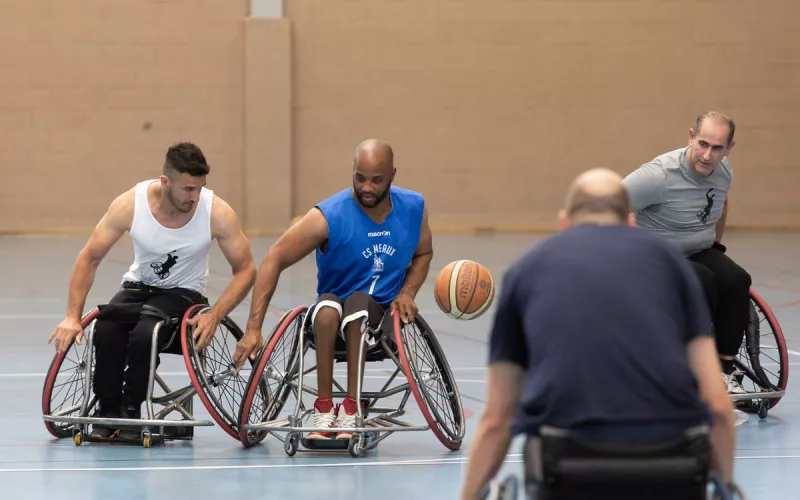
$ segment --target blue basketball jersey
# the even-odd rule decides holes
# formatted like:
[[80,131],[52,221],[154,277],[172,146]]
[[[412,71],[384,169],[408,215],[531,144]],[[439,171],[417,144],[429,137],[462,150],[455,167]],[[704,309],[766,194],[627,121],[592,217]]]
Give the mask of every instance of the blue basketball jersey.
[[392,186],[389,194],[392,205],[390,213],[382,224],[375,223],[360,207],[349,188],[332,196],[316,206],[326,217],[328,228],[328,243],[325,251],[316,250],[317,275],[318,281],[317,294],[332,293],[344,300],[355,291],[367,292],[378,303],[385,306],[393,301],[402,288],[408,268],[418,245],[424,208],[424,199],[421,194],[405,189]]

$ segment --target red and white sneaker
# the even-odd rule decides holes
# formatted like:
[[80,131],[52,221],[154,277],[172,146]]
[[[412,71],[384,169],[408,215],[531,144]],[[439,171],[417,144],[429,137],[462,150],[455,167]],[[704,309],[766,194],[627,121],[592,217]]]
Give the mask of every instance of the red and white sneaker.
[[[356,426],[355,419],[357,411],[357,404],[354,399],[348,398],[340,405],[338,414],[334,423],[333,427],[338,428],[355,428]],[[353,432],[341,431],[336,434],[336,440],[349,440]]]
[[[323,400],[317,399],[314,406],[314,419],[313,428],[331,428],[336,420],[337,414],[338,406],[334,406],[332,400],[330,399]],[[333,433],[329,432],[311,432],[307,434],[306,439],[330,439]]]

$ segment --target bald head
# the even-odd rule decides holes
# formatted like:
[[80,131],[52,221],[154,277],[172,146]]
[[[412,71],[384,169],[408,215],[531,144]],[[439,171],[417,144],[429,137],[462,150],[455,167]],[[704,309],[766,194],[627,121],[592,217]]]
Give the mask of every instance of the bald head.
[[569,187],[565,202],[564,215],[572,221],[585,220],[612,219],[622,224],[627,220],[631,209],[627,192],[622,182],[622,177],[614,171],[607,169],[600,168],[589,170],[578,176]]
[[353,184],[355,197],[364,208],[371,209],[379,209],[386,206],[386,202],[395,174],[392,148],[387,142],[377,139],[369,139],[358,145],[354,153],[353,168]]
[[354,168],[362,165],[366,167],[384,167],[390,169],[393,167],[393,151],[390,145],[385,141],[378,139],[368,139],[359,144],[356,149],[354,155]]

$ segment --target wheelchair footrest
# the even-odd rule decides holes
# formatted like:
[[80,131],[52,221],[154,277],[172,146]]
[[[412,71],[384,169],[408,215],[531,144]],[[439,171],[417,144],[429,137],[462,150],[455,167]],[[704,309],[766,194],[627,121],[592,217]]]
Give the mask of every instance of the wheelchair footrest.
[[[126,437],[118,434],[110,437],[99,437],[90,433],[85,433],[81,439],[87,443],[117,444],[120,445],[133,445],[142,446],[142,436],[130,437]],[[151,434],[152,444],[163,444],[164,440],[162,436],[155,434]]]
[[125,428],[150,426],[148,427],[184,427],[207,426],[214,426],[214,422],[207,420],[161,420],[139,419],[108,418],[94,417],[59,416],[44,415],[43,420],[51,422],[58,422],[80,424],[97,424],[111,426],[124,426]]
[[[302,438],[300,441],[303,447],[310,450],[339,450],[344,451],[348,450],[350,439],[336,439],[333,437],[329,439],[312,439]],[[370,446],[377,438],[377,433],[373,431],[365,433],[365,445]]]
[[302,446],[310,450],[347,450],[350,440],[348,439],[337,439],[333,438],[327,439],[309,439],[303,438],[301,441]]
[[785,391],[764,391],[766,392],[761,392],[741,394],[731,394],[730,396],[732,401],[746,401],[766,399],[772,399],[781,398],[785,396]]

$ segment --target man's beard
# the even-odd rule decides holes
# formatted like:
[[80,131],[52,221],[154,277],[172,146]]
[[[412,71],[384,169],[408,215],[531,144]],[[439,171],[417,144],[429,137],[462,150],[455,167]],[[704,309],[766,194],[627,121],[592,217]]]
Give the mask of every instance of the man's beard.
[[363,198],[364,194],[359,191],[355,186],[355,180],[354,182],[354,191],[356,195],[357,200],[363,207],[368,208],[373,208],[382,202],[389,194],[391,183],[387,186],[385,190],[379,195],[375,196],[375,201],[370,204],[366,204]]

